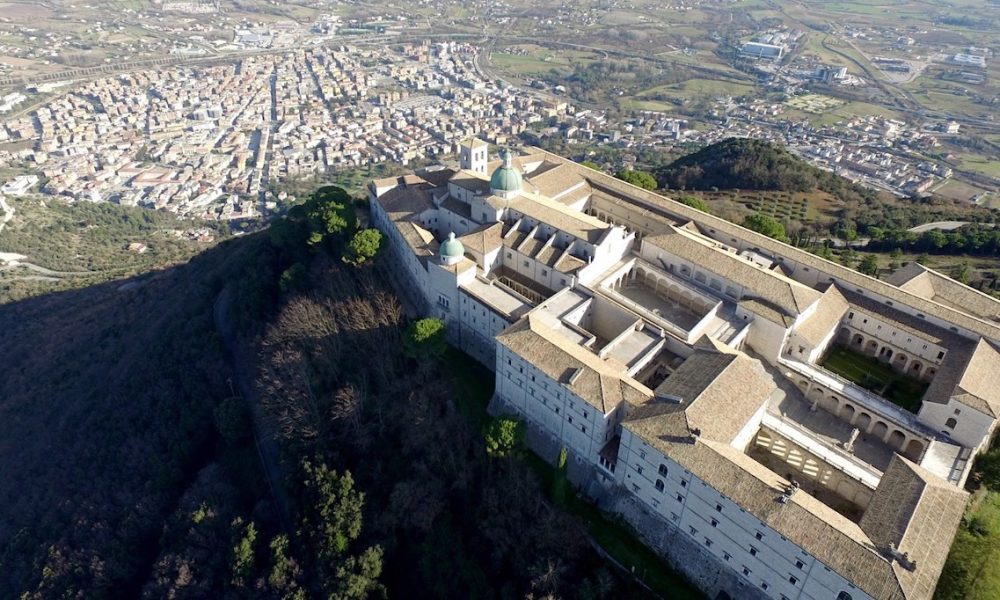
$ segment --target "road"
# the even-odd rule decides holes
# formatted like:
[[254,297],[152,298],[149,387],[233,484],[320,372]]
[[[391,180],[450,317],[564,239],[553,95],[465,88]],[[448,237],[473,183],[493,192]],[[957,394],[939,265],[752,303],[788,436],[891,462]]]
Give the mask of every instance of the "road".
[[940,221],[920,225],[909,229],[908,231],[915,233],[922,233],[933,230],[949,231],[957,229],[969,224],[969,222],[961,221]]

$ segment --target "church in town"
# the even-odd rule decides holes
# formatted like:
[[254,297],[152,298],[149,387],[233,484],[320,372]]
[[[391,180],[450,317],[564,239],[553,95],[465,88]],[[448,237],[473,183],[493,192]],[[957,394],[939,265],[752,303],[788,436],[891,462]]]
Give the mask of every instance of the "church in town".
[[568,451],[582,489],[603,489],[611,507],[635,526],[646,543],[665,556],[712,597],[834,600],[931,598],[968,499],[963,489],[975,455],[987,448],[1000,414],[1000,302],[933,271],[911,263],[881,281],[542,150],[492,152],[484,141],[470,140],[459,147],[459,169],[438,167],[369,183],[372,223],[385,233],[400,292],[422,313],[444,319],[451,342],[496,371],[495,409],[526,422],[531,438]]

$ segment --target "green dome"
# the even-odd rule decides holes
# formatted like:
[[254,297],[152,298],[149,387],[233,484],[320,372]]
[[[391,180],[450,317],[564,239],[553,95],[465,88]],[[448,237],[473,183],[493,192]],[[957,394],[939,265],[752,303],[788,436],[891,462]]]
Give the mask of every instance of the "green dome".
[[464,247],[462,243],[456,239],[454,232],[450,232],[447,240],[440,245],[440,257],[442,262],[446,264],[453,264],[460,261],[464,256]]
[[507,193],[520,192],[522,188],[522,179],[521,175],[513,165],[510,151],[506,149],[501,151],[501,158],[504,163],[493,172],[490,183],[491,191],[495,192]]

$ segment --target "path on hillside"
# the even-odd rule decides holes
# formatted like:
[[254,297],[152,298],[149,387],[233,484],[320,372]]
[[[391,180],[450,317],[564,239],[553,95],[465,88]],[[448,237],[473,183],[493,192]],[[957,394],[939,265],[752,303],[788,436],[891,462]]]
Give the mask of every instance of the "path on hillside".
[[293,530],[288,523],[290,502],[281,483],[284,479],[279,460],[280,449],[274,438],[268,434],[260,408],[254,384],[256,360],[244,346],[231,321],[232,295],[231,288],[227,286],[218,295],[213,307],[213,321],[224,347],[234,378],[229,383],[236,388],[251,412],[253,425],[252,431],[256,448],[270,493],[285,532],[290,534]]

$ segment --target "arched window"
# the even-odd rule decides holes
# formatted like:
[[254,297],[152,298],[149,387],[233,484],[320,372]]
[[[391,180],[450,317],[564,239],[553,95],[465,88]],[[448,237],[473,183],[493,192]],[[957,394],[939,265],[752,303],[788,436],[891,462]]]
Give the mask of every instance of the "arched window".
[[666,477],[668,473],[668,470],[665,464],[660,464],[659,467],[659,471],[658,469],[659,475]]
[[662,492],[664,491],[664,483],[661,479],[657,479],[655,483],[655,487],[657,491]]
[[841,591],[838,595],[836,600],[852,600],[852,596],[847,592],[845,591]]
[[957,420],[953,417],[948,419],[947,420],[945,424],[946,428],[952,429],[953,428],[957,425]]

